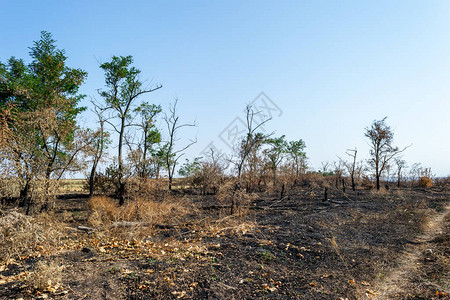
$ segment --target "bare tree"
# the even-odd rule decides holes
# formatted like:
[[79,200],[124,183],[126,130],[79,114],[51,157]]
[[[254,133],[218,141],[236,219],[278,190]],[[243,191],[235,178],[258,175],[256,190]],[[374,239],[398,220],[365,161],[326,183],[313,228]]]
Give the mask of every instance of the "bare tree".
[[371,158],[369,159],[369,163],[373,169],[375,173],[376,181],[376,187],[378,191],[380,188],[380,178],[383,173],[391,160],[397,156],[409,147],[408,146],[400,150],[398,147],[393,146],[393,138],[394,134],[391,128],[385,123],[386,117],[381,120],[374,120],[370,128],[366,127],[365,135],[369,140],[370,152]]
[[352,158],[352,161],[350,162],[346,161],[341,158],[339,158],[347,170],[350,175],[351,178],[352,190],[355,191],[355,176],[357,172],[357,166],[356,162],[357,152],[356,146],[355,149],[347,149],[346,154]]
[[254,148],[268,138],[271,134],[264,135],[261,133],[257,133],[257,130],[261,128],[264,124],[271,120],[271,118],[262,118],[262,121],[258,123],[255,121],[255,117],[262,113],[254,110],[252,105],[246,105],[246,126],[247,131],[245,136],[241,142],[240,146],[238,150],[238,156],[236,161],[234,162],[237,168],[239,185],[240,185],[241,177],[245,164],[247,161],[248,157]]
[[90,173],[89,178],[89,195],[92,196],[94,191],[95,178],[97,174],[97,168],[103,156],[106,149],[110,143],[109,134],[105,129],[105,124],[106,120],[101,109],[98,104],[93,101],[92,102],[94,106],[93,112],[97,115],[99,125],[98,129],[90,134],[90,140],[88,144],[87,154],[92,157],[92,164]]
[[179,99],[175,99],[174,103],[169,107],[169,115],[166,114],[164,117],[164,121],[166,122],[168,133],[168,140],[166,144],[164,156],[166,167],[168,173],[169,185],[169,190],[172,190],[172,186],[173,178],[178,160],[186,153],[183,152],[197,142],[197,140],[192,140],[185,146],[177,150],[175,148],[175,143],[178,141],[177,136],[179,130],[185,127],[195,127],[197,123],[180,123],[179,118],[176,111],[178,100]]
[[[335,176],[335,184],[337,190],[339,187],[339,185],[343,179],[344,171],[344,165],[340,159],[339,161],[335,162],[333,162],[334,169],[333,172]],[[344,187],[343,188],[344,190]]]
[[264,142],[261,134],[257,134],[255,137],[255,141],[257,141],[250,151],[245,164],[247,165],[247,170],[245,170],[244,175],[246,183],[246,191],[250,192],[257,187],[261,191],[263,182],[266,183],[266,177],[268,177],[268,173],[270,168],[268,168],[269,164],[267,161],[267,157],[263,155],[262,151]]
[[397,187],[400,187],[401,183],[401,181],[403,178],[403,172],[407,165],[406,161],[399,157],[398,157],[394,160],[397,167],[397,171],[396,169],[397,175]]
[[320,172],[324,175],[325,175],[329,172],[330,162],[328,161],[324,161],[326,162],[321,162],[321,167]]

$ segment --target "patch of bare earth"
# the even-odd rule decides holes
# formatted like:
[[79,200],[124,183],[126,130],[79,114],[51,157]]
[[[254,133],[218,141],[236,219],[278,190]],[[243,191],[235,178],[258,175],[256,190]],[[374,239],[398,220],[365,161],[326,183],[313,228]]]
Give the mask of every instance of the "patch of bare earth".
[[[413,242],[408,245],[395,260],[397,266],[373,284],[373,293],[367,292],[367,290],[362,293],[362,298],[377,299],[449,299],[450,281],[450,277],[448,271],[450,271],[449,245],[450,222],[450,205],[447,204],[441,211],[435,213],[429,217],[423,227],[423,232],[415,238]],[[439,251],[444,250],[443,255],[447,255],[446,261],[438,261]],[[431,267],[432,271],[430,274],[426,274],[426,269]],[[443,249],[438,249],[440,245]]]

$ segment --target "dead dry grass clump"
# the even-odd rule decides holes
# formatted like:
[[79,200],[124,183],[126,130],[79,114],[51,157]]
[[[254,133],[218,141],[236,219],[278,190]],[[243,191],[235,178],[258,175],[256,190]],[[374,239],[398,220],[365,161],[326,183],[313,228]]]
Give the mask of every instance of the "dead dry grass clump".
[[10,210],[3,215],[0,219],[0,262],[7,262],[11,259],[15,259],[32,254],[37,249],[51,248],[57,246],[61,241],[61,239],[64,235],[64,230],[62,225],[55,221],[54,216],[45,213],[35,217],[27,216],[15,210]]
[[396,189],[395,191],[394,189],[394,195],[397,199],[402,200],[406,199],[406,195],[407,196],[404,190],[400,189]]
[[54,261],[39,261],[36,266],[34,271],[30,275],[27,280],[30,287],[38,291],[43,292],[54,292],[60,288],[62,284],[62,273],[65,267],[60,265]]
[[237,235],[239,236],[245,234],[254,232],[257,228],[257,224],[255,222],[244,220],[240,216],[232,215],[213,220],[209,219],[204,219],[201,225],[203,231],[207,235],[220,235],[224,234],[229,235]]
[[92,212],[88,222],[94,226],[109,225],[114,222],[123,221],[134,221],[143,222],[149,225],[155,224],[168,223],[173,224],[181,221],[187,215],[194,212],[196,208],[187,199],[183,198],[168,197],[165,201],[161,202],[140,198],[129,202],[122,206],[118,205],[116,200],[103,196],[96,196],[89,199],[88,205]]
[[375,189],[371,189],[370,191],[370,195],[373,197],[385,197],[393,192],[384,188],[380,188],[379,190]]
[[88,204],[89,209],[93,212],[89,218],[89,222],[93,225],[99,225],[102,223],[107,223],[116,220],[118,212],[119,207],[116,201],[106,196],[94,196],[89,199]]

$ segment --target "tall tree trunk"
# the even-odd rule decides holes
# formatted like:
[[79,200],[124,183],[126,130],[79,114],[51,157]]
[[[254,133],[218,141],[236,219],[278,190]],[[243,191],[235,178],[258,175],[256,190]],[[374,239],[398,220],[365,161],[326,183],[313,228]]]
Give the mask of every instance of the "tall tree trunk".
[[144,140],[143,153],[142,170],[141,174],[140,174],[142,178],[146,178],[148,176],[147,171],[147,146],[148,148],[147,141],[147,129],[144,129]]
[[355,191],[355,183],[354,176],[354,172],[352,172],[351,177],[352,190]]
[[123,137],[125,129],[125,118],[122,118],[121,127],[119,135],[118,156],[118,170],[119,168],[118,181],[119,188],[118,190],[119,204],[121,207],[124,203],[125,185],[123,181],[123,164],[122,155]]
[[91,171],[89,181],[89,196],[92,196],[94,192],[94,187],[96,172],[96,170],[98,162],[95,158],[93,164]]
[[380,190],[380,175],[377,174],[376,177],[376,189],[379,190]]
[[273,184],[274,188],[276,184],[276,167],[272,167]]
[[123,182],[119,182],[119,204],[120,206],[124,205],[125,186],[125,183]]

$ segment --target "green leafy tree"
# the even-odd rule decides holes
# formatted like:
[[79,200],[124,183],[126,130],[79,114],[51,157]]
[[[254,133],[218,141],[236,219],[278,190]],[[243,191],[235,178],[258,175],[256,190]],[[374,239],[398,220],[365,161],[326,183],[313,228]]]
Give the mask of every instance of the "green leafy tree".
[[137,145],[138,158],[135,164],[138,174],[142,178],[146,178],[155,173],[151,159],[156,153],[155,145],[161,143],[161,133],[155,124],[155,118],[162,112],[161,106],[144,102],[133,111],[138,115],[141,121],[135,125],[142,131],[142,136]]
[[180,166],[178,173],[182,176],[185,177],[189,177],[200,171],[202,166],[202,162],[199,160],[202,158],[198,157],[191,162],[187,158],[184,164]]
[[306,163],[307,158],[305,150],[306,146],[305,142],[301,139],[297,141],[290,141],[287,146],[286,149],[287,154],[289,155],[296,173],[297,178],[300,174],[305,172],[307,168],[307,161]]
[[277,169],[280,164],[283,160],[287,151],[288,143],[285,139],[285,134],[280,137],[270,138],[266,139],[265,143],[270,146],[264,152],[267,157],[269,161],[269,167],[272,172],[273,184],[276,184]]
[[[51,178],[60,179],[66,171],[76,171],[77,157],[84,146],[81,142],[79,128],[76,123],[76,116],[86,108],[78,106],[84,95],[77,93],[87,75],[85,71],[68,67],[66,63],[67,57],[64,50],[58,49],[50,33],[43,31],[39,40],[30,49],[31,62],[28,66],[21,60],[11,58],[6,65],[1,66],[0,103],[0,108],[5,109],[9,107],[11,113],[8,124],[9,128],[14,128],[17,143],[23,137],[27,137],[28,142],[14,150],[16,163],[23,166],[28,164],[32,155],[35,167],[31,176],[37,176],[42,172],[45,185],[44,189],[48,194]],[[31,175],[27,171],[27,176]],[[27,181],[32,179],[27,177]]]
[[123,206],[124,202],[125,187],[123,151],[124,139],[127,127],[133,126],[131,122],[133,115],[133,106],[138,98],[145,94],[153,92],[163,87],[159,84],[154,88],[144,88],[139,76],[142,71],[132,66],[133,60],[132,56],[113,56],[110,62],[103,63],[100,67],[105,73],[106,90],[98,91],[105,101],[106,106],[102,109],[111,111],[115,115],[111,116],[118,120],[118,124],[114,124],[108,117],[107,121],[118,134],[118,188],[119,204]]

